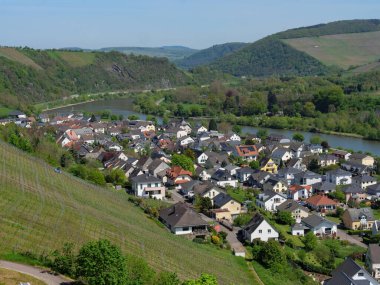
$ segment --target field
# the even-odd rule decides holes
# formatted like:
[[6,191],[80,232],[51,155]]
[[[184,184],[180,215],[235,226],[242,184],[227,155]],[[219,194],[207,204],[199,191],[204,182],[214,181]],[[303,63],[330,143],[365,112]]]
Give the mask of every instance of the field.
[[14,271],[1,268],[0,269],[0,285],[15,285],[20,283],[21,282],[28,282],[32,285],[45,285],[47,284],[33,277]]
[[60,51],[53,51],[49,53],[52,54],[56,55],[68,63],[70,66],[75,67],[80,67],[92,64],[94,62],[96,54],[95,53],[87,52],[80,52]]
[[0,47],[0,56],[2,56],[6,58],[20,63],[37,69],[42,69],[41,66],[40,66],[31,59],[25,55],[14,48]]
[[210,246],[197,244],[171,234],[165,229],[149,218],[138,208],[127,201],[127,194],[93,186],[64,173],[56,174],[50,166],[17,150],[10,146],[0,142],[0,240],[0,254],[4,254],[14,251],[30,251],[37,254],[47,254],[53,250],[61,248],[63,243],[68,241],[73,242],[79,246],[87,241],[102,238],[106,238],[119,245],[125,253],[129,253],[143,258],[156,270],[176,271],[181,278],[193,278],[204,272],[214,274],[221,284],[253,284],[251,277],[244,259],[232,256],[227,250],[219,250]]
[[342,68],[347,69],[352,66],[358,66],[365,65],[380,60],[380,32],[368,32],[366,33],[361,33],[343,34],[314,37],[299,38],[282,40],[286,43],[297,49],[306,53],[316,58],[328,66],[335,65]]

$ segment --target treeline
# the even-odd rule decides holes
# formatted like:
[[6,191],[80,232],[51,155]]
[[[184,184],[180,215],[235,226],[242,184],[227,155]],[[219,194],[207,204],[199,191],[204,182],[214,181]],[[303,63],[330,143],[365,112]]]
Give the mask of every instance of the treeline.
[[157,272],[149,266],[145,260],[129,254],[125,255],[122,253],[120,248],[105,239],[89,242],[77,249],[74,243],[65,243],[62,248],[46,256],[36,257],[30,253],[27,255],[39,259],[44,265],[49,267],[56,272],[63,274],[77,280],[75,284],[102,285],[199,285],[217,285],[218,283],[214,276],[206,274],[201,274],[200,278],[185,281],[181,281],[176,273],[168,271]]

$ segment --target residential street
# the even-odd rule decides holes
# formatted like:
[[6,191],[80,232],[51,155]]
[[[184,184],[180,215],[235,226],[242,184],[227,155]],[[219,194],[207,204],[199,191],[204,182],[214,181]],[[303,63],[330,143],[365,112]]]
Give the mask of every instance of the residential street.
[[51,274],[51,273],[44,269],[39,268],[27,265],[20,264],[12,262],[4,261],[0,261],[0,267],[3,268],[12,270],[32,276],[43,281],[48,285],[57,285],[70,284],[72,281],[62,276],[58,275]]
[[341,240],[345,240],[351,243],[359,246],[365,248],[367,248],[367,245],[359,241],[353,237],[354,236],[349,235],[345,232],[340,229],[337,229],[337,236],[340,237]]

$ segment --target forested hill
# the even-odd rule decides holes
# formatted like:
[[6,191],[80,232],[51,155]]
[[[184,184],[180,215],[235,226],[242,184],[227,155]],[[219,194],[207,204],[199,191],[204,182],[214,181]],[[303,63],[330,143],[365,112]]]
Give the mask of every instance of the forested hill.
[[241,49],[214,61],[209,65],[214,69],[239,76],[248,75],[255,76],[286,75],[316,75],[328,72],[328,68],[316,58],[302,51],[295,48],[283,40],[288,39],[307,37],[312,37],[341,34],[346,34],[380,31],[380,20],[347,20],[312,26],[293,29],[278,33],[267,37],[251,44]]
[[192,55],[188,56],[183,59],[176,62],[177,66],[186,69],[190,69],[200,65],[205,65],[215,61],[215,60],[233,52],[240,49],[249,44],[245,43],[235,42],[230,42],[232,43],[227,43],[213,46],[209,48],[204,49],[192,54]]
[[165,58],[153,58],[145,56],[126,55],[118,52],[94,52],[47,50],[37,50],[26,48],[11,48],[1,47],[0,52],[0,105],[16,106],[20,103],[25,104],[52,100],[73,94],[133,89],[141,89],[164,88],[187,84],[191,79],[185,73],[178,69]]

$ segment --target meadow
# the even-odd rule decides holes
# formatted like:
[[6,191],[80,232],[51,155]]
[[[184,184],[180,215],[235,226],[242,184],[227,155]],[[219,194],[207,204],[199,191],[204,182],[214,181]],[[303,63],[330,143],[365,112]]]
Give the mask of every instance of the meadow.
[[120,246],[124,252],[143,258],[157,271],[164,270],[176,272],[182,278],[195,278],[202,272],[213,274],[217,277],[220,284],[254,284],[244,259],[234,256],[228,251],[215,248],[208,245],[201,245],[173,235],[144,214],[142,210],[129,202],[127,193],[94,186],[65,173],[59,174],[55,173],[51,166],[0,141],[0,254],[5,255],[12,252],[31,252],[35,254],[50,254],[53,250],[60,249],[65,242],[72,242],[79,246],[90,240],[105,238]]

